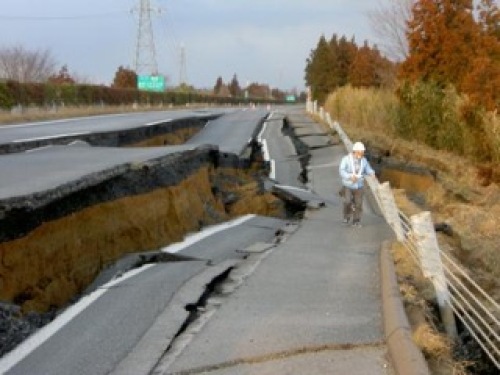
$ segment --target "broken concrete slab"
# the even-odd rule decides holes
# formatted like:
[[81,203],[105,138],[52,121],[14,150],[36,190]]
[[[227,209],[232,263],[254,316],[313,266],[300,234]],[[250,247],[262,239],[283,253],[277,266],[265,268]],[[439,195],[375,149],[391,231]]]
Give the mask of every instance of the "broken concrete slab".
[[262,242],[257,242],[243,249],[237,249],[236,251],[240,253],[261,253],[266,251],[274,247],[276,245],[272,243]]
[[300,205],[312,209],[316,209],[326,206],[325,199],[324,199],[312,191],[295,187],[275,184],[272,187],[271,191],[280,198],[293,204]]

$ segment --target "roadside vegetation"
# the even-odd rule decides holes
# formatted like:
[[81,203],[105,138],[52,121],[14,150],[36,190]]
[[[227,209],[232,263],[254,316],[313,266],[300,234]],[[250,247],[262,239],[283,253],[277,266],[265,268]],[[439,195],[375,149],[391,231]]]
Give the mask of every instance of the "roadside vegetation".
[[[329,42],[323,35],[306,63],[306,81],[311,86],[310,94],[346,131],[351,139],[364,141],[372,154],[404,167],[418,166],[427,169],[434,178],[434,183],[417,196],[398,188],[397,183],[391,183],[400,209],[409,216],[423,210],[431,211],[435,223],[444,223],[452,229],[448,234],[438,233],[439,246],[464,265],[473,277],[496,301],[500,301],[500,263],[498,259],[500,239],[500,118],[497,111],[500,106],[500,11],[498,3],[492,0],[383,0],[370,17],[382,41],[382,53],[374,46],[363,49],[352,48],[350,54],[340,49],[335,34]],[[414,339],[427,358],[433,374],[489,374],[495,371],[479,358],[478,352],[456,347],[443,336],[433,312],[433,294],[423,278],[412,268],[412,258],[396,243],[393,254],[398,271],[401,291],[414,332]],[[392,63],[382,60],[380,56],[392,57]],[[362,53],[365,63],[360,72]],[[328,81],[321,72],[330,74]]]
[[[306,101],[306,92],[298,93],[296,89],[286,92],[263,83],[252,82],[242,88],[235,73],[229,83],[224,83],[223,78],[219,76],[213,89],[197,88],[182,82],[178,87],[138,89],[140,76],[137,72],[127,66],[119,66],[110,84],[94,83],[70,70],[66,64],[57,69],[58,64],[50,50],[29,50],[20,45],[5,46],[0,44],[0,111],[12,112],[16,115],[34,107],[48,112],[67,107],[71,108],[107,106],[176,106],[197,103],[218,105],[229,104],[283,103],[290,95],[296,100]],[[157,78],[166,79],[162,74]]]

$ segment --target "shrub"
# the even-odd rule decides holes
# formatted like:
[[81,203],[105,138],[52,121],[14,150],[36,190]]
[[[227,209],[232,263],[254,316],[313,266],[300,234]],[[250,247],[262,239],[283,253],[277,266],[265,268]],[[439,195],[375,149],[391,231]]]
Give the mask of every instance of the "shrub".
[[325,108],[335,120],[363,129],[372,129],[405,139],[418,141],[436,149],[446,150],[469,158],[476,161],[500,161],[500,120],[496,112],[487,112],[475,104],[464,95],[459,95],[453,86],[442,87],[434,82],[418,82],[414,84],[403,82],[394,93],[387,89],[345,87],[337,90],[326,99]]
[[15,104],[10,93],[10,91],[6,83],[2,82],[0,82],[0,108],[5,109],[9,109]]

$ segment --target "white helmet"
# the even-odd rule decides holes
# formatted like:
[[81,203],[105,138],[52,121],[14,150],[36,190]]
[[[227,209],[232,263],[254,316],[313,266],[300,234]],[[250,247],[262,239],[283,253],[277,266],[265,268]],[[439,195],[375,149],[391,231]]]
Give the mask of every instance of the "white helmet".
[[356,142],[355,144],[354,142],[353,149],[351,150],[356,151],[365,151],[365,147],[363,143],[359,142]]

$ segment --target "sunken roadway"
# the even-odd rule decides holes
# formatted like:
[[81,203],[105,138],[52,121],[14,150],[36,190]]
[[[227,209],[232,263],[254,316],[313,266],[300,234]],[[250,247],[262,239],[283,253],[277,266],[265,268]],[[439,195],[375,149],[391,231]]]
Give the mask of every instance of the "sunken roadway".
[[[115,270],[76,303],[60,314],[57,318],[0,360],[0,371],[9,374],[219,374],[314,374],[337,373],[364,374],[394,374],[383,330],[378,258],[382,241],[393,238],[384,220],[365,201],[364,228],[342,227],[338,197],[339,181],[336,171],[344,151],[341,145],[335,144],[300,110],[287,108],[273,120],[256,111],[254,121],[246,119],[249,111],[241,112],[248,127],[237,136],[229,132],[222,116],[205,127],[210,133],[208,150],[217,152],[218,163],[230,158],[238,164],[256,138],[265,139],[272,177],[268,181],[273,188],[306,202],[313,201],[301,222],[250,215],[203,231],[151,255],[156,262],[145,261],[130,272],[125,264],[137,263],[137,258],[123,262],[124,268]],[[287,118],[307,146],[312,146],[308,158],[308,179],[301,178],[303,155],[298,154],[287,136],[273,127],[282,128]],[[206,147],[201,131],[194,140],[183,146],[190,150]],[[138,163],[137,155],[130,152],[128,164]],[[147,151],[140,150],[139,163],[148,158]],[[228,115],[232,124],[237,123],[237,112]],[[185,149],[166,149],[164,153],[182,153]],[[211,130],[220,120],[222,132]],[[144,260],[147,256],[134,255]],[[127,149],[121,157],[127,158]]]

